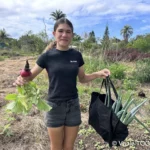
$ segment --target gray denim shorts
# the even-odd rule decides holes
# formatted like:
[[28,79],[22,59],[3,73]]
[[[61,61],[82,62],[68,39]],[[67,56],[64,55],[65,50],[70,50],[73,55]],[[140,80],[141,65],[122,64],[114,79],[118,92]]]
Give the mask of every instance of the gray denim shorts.
[[69,126],[77,126],[81,124],[81,113],[80,109],[79,100],[77,97],[76,99],[72,99],[65,102],[52,102],[48,101],[47,103],[53,108],[48,112],[46,112],[45,117],[46,126],[48,127],[52,127]]

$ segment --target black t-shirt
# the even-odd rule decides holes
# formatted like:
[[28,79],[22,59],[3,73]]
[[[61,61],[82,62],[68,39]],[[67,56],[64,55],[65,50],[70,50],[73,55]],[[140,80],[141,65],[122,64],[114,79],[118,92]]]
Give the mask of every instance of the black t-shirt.
[[78,70],[79,72],[79,67],[83,65],[84,63],[81,53],[79,51],[72,49],[71,49],[64,51],[59,50],[55,49],[52,49],[42,54],[38,59],[36,63],[42,68],[45,68],[47,71],[49,79],[49,86],[48,97],[48,101],[66,101],[70,99],[77,98],[78,96],[77,87],[76,89]]

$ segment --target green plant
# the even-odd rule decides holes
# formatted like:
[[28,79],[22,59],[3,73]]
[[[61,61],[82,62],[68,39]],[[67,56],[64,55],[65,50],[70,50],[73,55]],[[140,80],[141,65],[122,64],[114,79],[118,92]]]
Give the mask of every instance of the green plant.
[[123,81],[123,88],[126,90],[136,90],[136,89],[138,85],[139,84],[137,80],[133,79],[125,78]]
[[124,40],[120,42],[119,43],[118,45],[119,49],[126,48],[127,44]]
[[11,103],[7,104],[6,109],[12,112],[19,114],[23,113],[24,114],[28,114],[32,107],[32,105],[34,105],[40,110],[49,111],[51,108],[45,101],[41,99],[40,90],[39,90],[34,82],[29,82],[29,83],[22,86],[18,86],[17,89],[17,93],[10,94],[6,95],[5,99],[8,100],[12,101]]
[[149,58],[147,59],[140,60],[136,62],[136,69],[133,73],[133,75],[137,81],[141,82],[142,83],[146,83],[150,82],[150,67],[149,69],[150,63],[150,59]]
[[150,36],[145,36],[141,37],[137,39],[134,41],[133,42],[132,47],[136,48],[141,52],[150,52]]
[[134,118],[135,120],[135,115],[139,110],[140,107],[146,102],[147,102],[147,99],[135,107],[128,113],[127,112],[128,109],[134,100],[134,99],[130,101],[127,105],[128,106],[123,108],[124,111],[122,116],[120,120],[125,124],[127,125],[131,123],[133,120]]
[[100,142],[96,142],[94,145],[95,148],[96,146],[96,150],[100,150],[106,147],[103,145],[104,146],[99,145],[102,144]]
[[89,129],[82,128],[84,129],[80,129],[79,134],[80,135],[85,135],[85,137],[87,137],[91,134],[96,132],[95,131],[92,127],[87,128]]
[[127,67],[122,64],[118,63],[114,63],[110,65],[109,68],[111,72],[111,77],[115,79],[121,79],[125,78],[125,72],[127,69]]
[[79,149],[81,149],[79,150],[84,149],[84,143],[82,139],[80,139],[79,144]]
[[13,135],[10,129],[10,125],[12,124],[7,124],[2,127],[0,128],[2,128],[2,132],[0,132],[0,135],[4,134],[5,135],[9,137]]
[[93,58],[91,54],[90,56],[84,56],[85,65],[84,69],[85,68],[86,73],[91,73],[102,69],[106,68],[106,64],[104,62],[102,58]]

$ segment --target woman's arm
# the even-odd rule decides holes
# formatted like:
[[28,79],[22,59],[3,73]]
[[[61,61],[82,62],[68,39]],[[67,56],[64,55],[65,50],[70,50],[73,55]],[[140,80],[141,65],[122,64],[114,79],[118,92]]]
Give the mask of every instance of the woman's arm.
[[23,85],[28,82],[33,80],[33,79],[44,69],[40,67],[36,64],[31,70],[31,75],[28,77],[24,77],[24,78],[20,76],[17,77],[17,80],[12,84],[15,85],[17,86],[18,85]]
[[82,65],[79,69],[78,77],[80,82],[82,83],[86,83],[93,80],[97,78],[106,78],[109,74],[110,76],[110,71],[108,69],[104,69],[97,72],[94,72],[90,74],[85,74],[83,66]]

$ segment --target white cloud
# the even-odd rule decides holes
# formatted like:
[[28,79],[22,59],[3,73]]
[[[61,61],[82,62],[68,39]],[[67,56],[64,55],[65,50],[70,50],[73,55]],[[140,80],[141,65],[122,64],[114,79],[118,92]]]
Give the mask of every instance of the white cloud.
[[150,29],[150,25],[147,25],[142,27],[141,26],[140,30],[145,31],[145,30],[149,30]]
[[50,17],[50,13],[58,9],[62,10],[68,17],[73,23],[75,27],[75,29],[82,28],[85,30],[87,26],[91,26],[96,25],[102,22],[102,20],[107,18],[113,21],[126,20],[130,19],[135,18],[140,14],[149,14],[150,12],[150,4],[148,0],[145,1],[141,0],[128,0],[124,1],[120,0],[104,0],[106,1],[98,0],[78,0],[74,1],[66,0],[31,0],[33,1],[27,0],[23,0],[25,1],[19,0],[0,0],[0,29],[5,28],[8,33],[14,37],[18,37],[22,35],[24,33],[29,30],[31,30],[36,33],[44,29],[44,25],[42,21],[42,17],[46,19],[46,25],[48,29],[48,31],[49,35],[52,31],[53,21],[49,19]]
[[142,4],[137,5],[135,10],[138,12],[145,12],[143,13],[147,12],[150,12],[150,4],[148,5],[149,4],[144,4],[140,3]]

